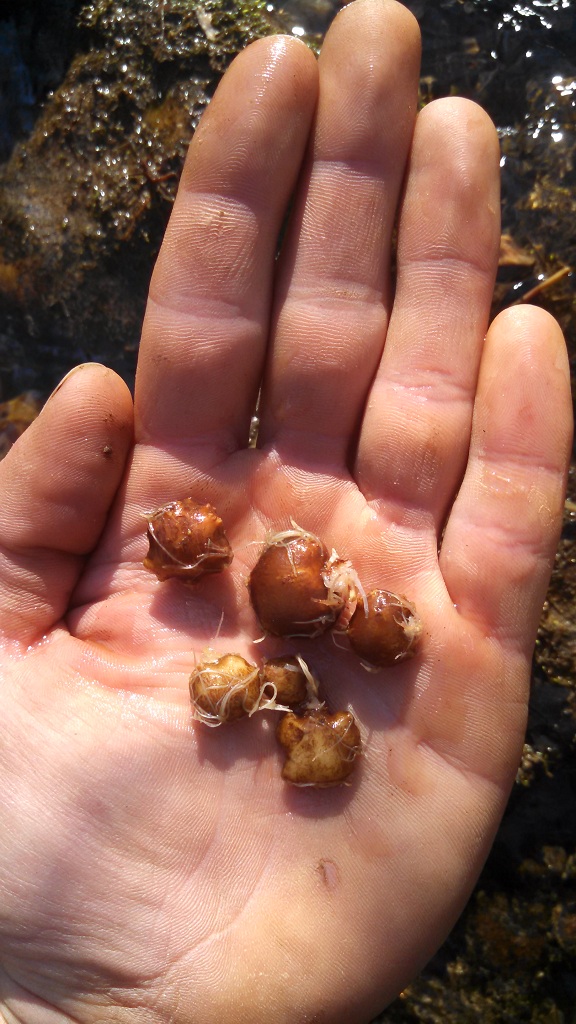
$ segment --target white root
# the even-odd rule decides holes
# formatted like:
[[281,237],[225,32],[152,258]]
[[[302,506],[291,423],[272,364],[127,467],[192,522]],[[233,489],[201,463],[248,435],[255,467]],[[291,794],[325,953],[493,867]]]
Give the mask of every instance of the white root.
[[286,551],[289,560],[293,570],[295,570],[290,544],[295,540],[302,539],[312,540],[322,546],[322,543],[316,535],[300,527],[291,518],[291,529],[277,532],[270,531],[265,535],[264,551],[273,546],[278,547],[283,547]]
[[336,631],[331,631],[331,638],[333,643],[339,650],[349,652],[350,648],[346,642],[342,642],[344,635],[345,630],[340,630]]
[[[244,693],[242,707],[248,717],[252,717],[257,711],[272,710],[287,712],[291,710],[289,706],[277,703],[277,689],[275,683],[262,681],[256,698],[247,705],[246,698],[251,684],[260,674],[259,668],[255,665],[252,671],[233,682],[232,678],[228,679],[218,668],[220,657],[212,657],[210,661],[204,662],[201,668],[196,670],[195,681],[200,692],[196,694],[191,693],[192,713],[194,719],[214,729],[229,720],[229,704],[238,693]],[[223,695],[220,691],[228,682],[230,686]],[[209,705],[208,709],[202,706],[201,700]],[[207,654],[212,655],[216,652],[208,651]],[[211,695],[214,690],[219,696]]]
[[[226,693],[216,698],[210,696],[210,692],[221,690],[223,682],[222,674],[215,668],[206,663],[197,673],[197,679],[203,685],[202,696],[208,700],[210,710],[203,708],[198,702],[198,697],[192,695],[192,710],[194,718],[213,728],[228,720],[228,707],[233,697],[247,689],[252,681],[258,676],[259,669],[255,666],[252,672],[232,683]],[[249,708],[245,704],[246,691],[241,705],[249,716],[257,709],[257,703]]]
[[[334,741],[330,744],[324,747],[323,753],[342,747],[343,749],[340,755],[342,761],[349,763],[354,761],[361,752],[361,744],[351,744],[347,742],[346,737],[355,724],[353,716],[352,717],[343,735],[339,734],[336,729],[332,729],[334,736]],[[322,755],[318,754],[312,758],[312,763]]]
[[207,559],[213,557],[214,554],[225,556],[228,552],[226,548],[215,544],[209,537],[206,541],[206,545],[208,549],[199,555],[195,561],[191,563],[186,563],[175,557],[157,537],[153,524],[149,522],[148,529],[150,534],[158,548],[162,551],[170,563],[177,565],[183,569],[195,569]]
[[403,599],[395,594],[390,595],[395,599],[396,605],[400,611],[400,618],[395,617],[394,621],[403,628],[404,634],[408,642],[407,650],[396,655],[396,660],[405,658],[406,654],[420,637],[422,630],[422,625],[414,604],[406,599]]
[[363,669],[369,673],[374,674],[379,672],[383,669],[381,667],[375,666],[363,660],[360,660],[360,664]]
[[325,633],[327,625],[331,625],[334,620],[332,614],[327,613],[311,619],[294,621],[294,625],[302,624],[303,625],[311,625],[314,623],[318,623],[318,628],[313,632],[295,633],[285,634],[292,638],[304,637],[308,639],[313,639]]
[[324,708],[325,702],[320,701],[319,696],[318,683],[306,662],[299,654],[296,654],[296,658],[305,677],[306,681],[307,698],[305,703],[306,709],[314,710]]
[[356,571],[349,560],[341,558],[333,548],[329,559],[324,567],[323,580],[328,590],[327,603],[333,607],[343,607],[334,628],[338,631],[345,631],[356,609],[359,599],[363,603],[365,614],[368,615],[368,603],[366,593]]
[[224,609],[222,609],[220,617],[219,622],[214,638],[215,640],[219,638],[221,630],[223,625],[225,614]]
[[[253,708],[249,713],[249,718],[257,711],[270,710],[274,710],[286,712],[292,710],[289,706],[280,704],[276,702],[277,692],[277,687],[273,682],[262,682],[257,702]],[[264,692],[269,688],[273,691],[272,695],[264,697]]]

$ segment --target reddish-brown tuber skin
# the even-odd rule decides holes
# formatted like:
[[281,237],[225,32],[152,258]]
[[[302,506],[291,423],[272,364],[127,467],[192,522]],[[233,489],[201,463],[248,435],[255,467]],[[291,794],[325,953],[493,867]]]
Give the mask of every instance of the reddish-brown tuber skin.
[[275,699],[278,704],[292,706],[296,706],[305,703],[309,696],[309,691],[306,677],[296,657],[292,655],[264,660],[260,673],[261,682],[264,686],[264,696],[268,695],[266,687],[270,685],[276,687]]
[[334,624],[345,603],[344,599],[331,595],[323,578],[323,572],[329,557],[327,549],[319,539],[302,531],[284,539],[272,540],[262,553],[250,576],[249,583],[251,602],[261,624],[267,633],[279,636],[317,636]]
[[227,654],[216,660],[202,663],[196,667],[190,678],[189,685],[192,704],[195,716],[206,724],[217,725],[244,717],[257,708],[261,693],[261,686],[258,669],[239,655]]
[[351,712],[337,712],[331,715],[324,709],[313,709],[299,715],[288,711],[278,724],[276,735],[287,755],[282,771],[282,778],[295,786],[325,788],[340,785],[346,781],[354,769],[357,759],[361,752],[361,742],[359,729]]
[[210,504],[197,504],[192,498],[171,502],[153,513],[148,522],[149,550],[143,564],[162,581],[175,578],[187,584],[194,583],[203,575],[222,571],[232,561],[233,555],[220,518]]
[[346,631],[352,649],[369,666],[376,668],[389,667],[413,656],[417,650],[422,629],[420,620],[413,605],[403,597],[381,590],[374,590],[367,595],[368,617],[366,615],[363,603],[359,602]]

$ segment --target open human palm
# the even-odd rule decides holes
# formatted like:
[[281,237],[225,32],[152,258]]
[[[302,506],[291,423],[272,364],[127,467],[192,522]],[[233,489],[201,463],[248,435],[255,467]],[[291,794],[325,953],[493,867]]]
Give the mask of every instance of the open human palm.
[[[300,42],[282,36],[253,43],[232,65],[195,135],[152,285],[142,339],[134,407],[124,383],[102,366],[81,366],[66,379],[0,467],[0,622],[2,658],[0,772],[0,1013],[3,1024],[240,1022],[367,1021],[415,974],[449,931],[473,886],[498,824],[522,749],[531,650],[558,532],[570,431],[567,359],[558,327],[541,310],[524,308],[501,313],[486,335],[499,238],[497,140],[486,115],[465,100],[437,101],[416,116],[419,49],[417,26],[404,7],[384,0],[358,0],[335,19],[318,63]],[[414,601],[424,626],[418,656],[390,670],[369,674],[330,637],[254,643],[260,633],[245,583],[269,528],[287,529],[292,519],[352,561],[365,588],[391,589]],[[283,783],[274,711],[210,730],[191,718],[188,675],[207,648],[249,658],[299,651],[319,677],[331,709],[354,709],[365,751],[349,787],[301,790]],[[168,501],[189,496],[217,507],[234,550],[232,567],[193,586],[159,582],[143,568],[147,513]],[[248,447],[249,424],[261,386],[259,446]],[[390,283],[392,237],[397,223],[395,290]],[[279,261],[277,243],[291,199],[291,215]]]

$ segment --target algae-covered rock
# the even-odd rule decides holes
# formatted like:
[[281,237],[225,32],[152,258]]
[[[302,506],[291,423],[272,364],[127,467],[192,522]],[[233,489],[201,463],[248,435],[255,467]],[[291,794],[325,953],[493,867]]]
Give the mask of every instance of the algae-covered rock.
[[202,5],[183,0],[98,0],[83,7],[79,19],[81,49],[72,61],[63,82],[48,101],[28,140],[18,146],[0,173],[0,312],[12,314],[12,330],[20,344],[24,335],[32,361],[36,338],[81,350],[80,357],[97,358],[123,369],[124,353],[136,350],[150,272],[164,231],[188,142],[219,78],[235,54],[253,39],[277,29],[261,0],[207,0]]

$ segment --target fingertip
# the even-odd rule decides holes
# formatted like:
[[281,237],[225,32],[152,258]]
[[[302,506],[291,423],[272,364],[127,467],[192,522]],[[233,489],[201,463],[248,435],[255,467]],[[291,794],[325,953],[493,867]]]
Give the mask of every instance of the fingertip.
[[207,109],[204,113],[193,137],[189,152],[192,159],[186,159],[183,171],[183,184],[187,184],[189,176],[193,181],[199,146],[222,144],[222,135],[227,136],[229,147],[235,121],[242,122],[247,110],[259,108],[264,110],[266,122],[280,109],[283,122],[300,115],[309,120],[316,100],[318,73],[316,56],[302,40],[285,34],[277,34],[255,40],[235,57],[221,80]]
[[268,80],[279,69],[286,69],[292,76],[295,87],[301,86],[305,88],[310,77],[315,78],[317,73],[317,57],[305,40],[284,32],[260,38],[254,41],[234,58],[227,73],[233,72],[235,76],[252,76],[255,72]]
[[354,0],[343,7],[335,17],[331,27],[338,25],[339,28],[347,28],[358,23],[361,18],[367,25],[382,26],[386,23],[386,27],[389,31],[394,28],[405,35],[406,39],[420,46],[421,36],[419,24],[416,18],[406,6],[396,0]]
[[471,200],[487,202],[494,223],[499,229],[500,217],[500,146],[496,128],[491,118],[479,104],[463,97],[445,97],[428,103],[418,114],[416,130],[419,137],[428,144],[420,147],[421,157],[429,162],[431,149],[438,151],[438,164],[450,170],[450,188],[470,193]]
[[427,256],[437,261],[440,252],[448,253],[479,270],[492,294],[500,241],[500,155],[498,138],[493,122],[477,103],[460,97],[448,97],[430,102],[417,116],[410,160],[410,171],[402,208],[399,238],[399,263],[422,260],[425,248]]
[[447,96],[433,100],[425,105],[420,112],[420,118],[424,120],[431,119],[436,119],[449,125],[457,121],[475,130],[484,129],[491,141],[498,143],[497,131],[492,118],[480,104],[473,100],[462,96]]
[[573,438],[573,417],[569,358],[562,330],[554,317],[542,307],[526,304],[519,304],[501,311],[493,321],[487,334],[482,362],[480,379],[487,397],[488,415],[493,418],[490,408],[503,379],[513,382],[506,405],[506,413],[510,417],[510,409],[518,405],[517,422],[522,425],[522,405],[538,405],[542,426],[541,435],[530,440],[523,428],[519,427],[519,441],[529,454],[539,452],[540,462],[554,465],[558,473],[567,474]]
[[519,303],[503,310],[495,317],[490,328],[490,333],[501,333],[503,337],[515,336],[517,346],[521,346],[526,355],[532,351],[532,358],[543,356],[545,361],[565,376],[569,382],[570,376],[570,368],[567,347],[561,327],[555,318],[544,308],[526,303]]
[[486,182],[491,183],[494,189],[495,203],[499,200],[499,179],[500,147],[496,128],[488,113],[475,101],[459,96],[452,96],[434,100],[423,107],[418,116],[417,131],[426,136],[430,144],[439,139],[444,152],[439,154],[444,163],[451,162],[453,169],[453,178],[458,173],[463,184],[469,181],[485,186]]
[[9,452],[1,467],[3,503],[0,513],[0,543],[20,551],[37,546],[50,548],[72,554],[84,554],[91,550],[97,540],[123,474],[133,435],[132,399],[127,385],[116,373],[103,365],[90,363],[75,367],[58,385],[36,419]]
[[57,404],[60,415],[67,416],[70,409],[74,409],[77,415],[91,417],[102,405],[102,411],[111,427],[121,435],[127,432],[131,436],[133,420],[133,404],[130,390],[125,382],[115,371],[100,363],[91,362],[79,364],[74,367],[63,377],[47,400],[44,410],[50,410],[50,414],[54,415],[54,405]]
[[556,320],[544,309],[526,304],[510,307],[499,314],[491,324],[485,339],[479,375],[472,446],[506,451],[508,460],[519,455],[535,468],[546,465],[557,474],[564,474],[569,454],[572,431],[572,416],[569,363],[562,332]]
[[294,58],[312,66],[316,65],[316,57],[312,49],[301,37],[287,33],[279,33],[263,37],[255,41],[234,59],[237,60],[250,51],[257,52],[261,50],[269,52],[271,56],[281,60],[285,54],[293,54]]
[[[421,55],[421,34],[417,20],[404,5],[393,0],[354,0],[336,15],[327,33],[320,52],[319,65],[321,70],[325,63],[330,62],[333,73],[346,76],[353,81],[356,74],[363,102],[373,80],[376,89],[383,74],[387,74],[390,88],[398,89],[398,83],[404,80],[410,81],[416,91]],[[408,115],[414,114],[411,108]]]

